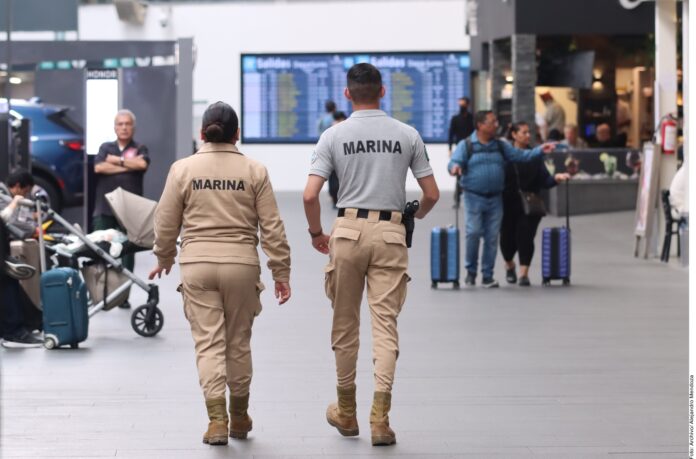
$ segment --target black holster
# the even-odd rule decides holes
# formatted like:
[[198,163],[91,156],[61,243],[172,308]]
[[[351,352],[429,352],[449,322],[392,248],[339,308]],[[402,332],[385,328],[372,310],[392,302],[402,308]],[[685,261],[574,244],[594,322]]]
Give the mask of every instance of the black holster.
[[402,223],[405,227],[406,231],[406,244],[409,249],[412,244],[412,238],[415,227],[415,214],[419,208],[419,200],[415,200],[411,202],[407,202],[404,210],[402,216]]

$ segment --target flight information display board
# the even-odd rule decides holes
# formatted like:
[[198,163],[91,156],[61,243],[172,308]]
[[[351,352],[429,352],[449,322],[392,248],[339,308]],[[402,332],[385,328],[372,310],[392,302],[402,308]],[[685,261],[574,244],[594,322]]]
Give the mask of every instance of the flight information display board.
[[369,62],[381,71],[386,93],[380,107],[392,116],[416,128],[426,142],[446,142],[450,118],[459,112],[458,98],[470,95],[470,60],[467,52],[398,53],[278,54],[243,54],[241,58],[242,78],[242,141],[246,143],[312,143],[318,140],[318,121],[325,113],[325,102],[332,99],[337,105],[337,109],[351,115],[351,104],[344,97],[347,70],[356,63]]

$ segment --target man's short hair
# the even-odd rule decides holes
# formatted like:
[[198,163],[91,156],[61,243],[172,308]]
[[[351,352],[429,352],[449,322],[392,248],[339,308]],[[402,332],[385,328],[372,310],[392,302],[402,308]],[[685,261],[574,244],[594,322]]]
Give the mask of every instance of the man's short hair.
[[116,114],[114,120],[116,123],[116,119],[120,116],[129,116],[134,127],[136,124],[136,118],[133,112],[127,109],[120,109]]
[[18,185],[22,188],[29,186],[34,186],[35,184],[33,177],[27,170],[23,169],[17,169],[8,175],[6,182],[6,185],[11,188]]
[[468,106],[470,103],[470,98],[465,96],[464,97],[460,97],[459,100],[462,100],[466,102]]
[[349,70],[347,76],[347,85],[352,101],[359,103],[369,103],[379,100],[382,83],[382,79],[380,71],[373,65],[366,63],[360,63],[352,66]]
[[493,114],[493,110],[481,110],[476,112],[475,117],[475,124],[477,128],[479,124],[485,124],[487,120],[488,115]]
[[325,103],[325,108],[326,112],[328,112],[333,113],[336,109],[336,103],[332,100],[327,100]]

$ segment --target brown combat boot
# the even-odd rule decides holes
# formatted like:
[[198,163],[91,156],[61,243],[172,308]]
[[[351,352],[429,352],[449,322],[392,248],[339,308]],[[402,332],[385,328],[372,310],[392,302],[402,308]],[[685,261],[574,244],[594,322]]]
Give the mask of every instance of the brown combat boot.
[[355,436],[359,435],[359,430],[356,413],[356,386],[354,385],[347,388],[337,387],[338,403],[332,403],[328,406],[326,416],[328,423],[337,429],[340,434],[344,436]]
[[383,392],[374,392],[374,398],[370,416],[371,436],[373,446],[384,445],[391,445],[397,442],[394,431],[390,427],[388,414],[391,407],[391,393]]
[[230,415],[230,424],[229,437],[237,439],[246,439],[248,434],[252,429],[252,420],[248,413],[249,393],[244,396],[238,396],[230,395],[230,403],[229,407]]
[[209,423],[207,432],[203,435],[203,443],[211,445],[227,445],[228,441],[227,437],[228,419],[225,407],[225,398],[221,398],[217,399],[206,400],[206,406],[210,422]]

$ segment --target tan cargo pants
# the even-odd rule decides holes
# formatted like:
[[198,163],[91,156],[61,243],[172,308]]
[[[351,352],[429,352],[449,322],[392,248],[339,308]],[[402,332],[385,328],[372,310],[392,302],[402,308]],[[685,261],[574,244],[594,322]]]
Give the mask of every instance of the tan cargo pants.
[[330,261],[325,270],[325,289],[333,308],[332,347],[335,353],[338,387],[348,387],[355,383],[359,342],[360,307],[365,286],[367,282],[367,294],[372,320],[373,355],[375,391],[391,392],[399,350],[398,345],[397,318],[406,299],[408,255],[405,240],[405,228],[400,222],[401,216],[398,212],[392,213],[392,221],[379,221],[379,212],[371,211],[367,218],[357,218],[355,209],[346,209],[345,216],[336,220],[330,239]]
[[194,342],[199,379],[206,400],[226,397],[226,384],[232,395],[241,396],[248,394],[252,375],[252,365],[250,343],[253,321],[262,309],[259,297],[264,285],[259,280],[260,270],[259,266],[241,264],[200,262],[181,264],[182,291],[184,302],[184,313],[190,324]]

